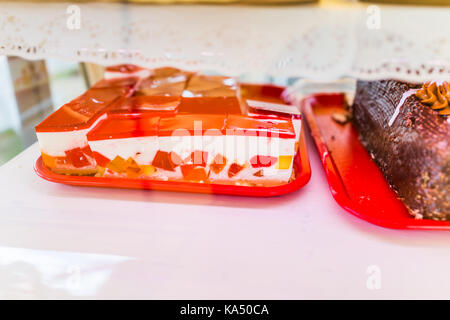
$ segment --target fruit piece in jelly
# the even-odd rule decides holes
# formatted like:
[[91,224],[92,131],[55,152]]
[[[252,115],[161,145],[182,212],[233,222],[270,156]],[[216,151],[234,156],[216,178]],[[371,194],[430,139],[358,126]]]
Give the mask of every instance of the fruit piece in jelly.
[[277,157],[268,156],[256,155],[257,156],[253,156],[250,160],[251,166],[254,168],[269,167],[273,165],[278,161]]
[[106,169],[105,167],[98,167],[97,169],[97,173],[94,175],[97,177],[103,177],[105,173]]
[[48,167],[53,169],[56,168],[57,164],[57,158],[52,156],[50,156],[44,153],[41,153],[42,159],[45,165]]
[[175,168],[181,164],[182,160],[179,155],[174,152],[167,152],[159,150],[158,150],[152,162],[152,165],[158,168],[159,168],[170,171],[175,171]]
[[264,176],[262,168],[261,170],[259,170],[253,174],[255,177],[263,177]]
[[210,168],[215,174],[219,174],[227,164],[227,158],[220,154],[217,154],[214,158],[211,164],[210,163]]
[[231,164],[228,170],[228,177],[231,178],[238,174],[238,173],[244,169],[244,166],[240,165],[236,163],[232,163],[234,164]]
[[199,150],[195,150],[197,151],[193,151],[189,157],[184,160],[184,163],[187,164],[193,164],[199,166],[206,167],[207,163],[208,156],[208,152]]
[[85,167],[91,165],[91,163],[87,157],[87,155],[91,156],[92,152],[89,146],[87,146],[83,148],[76,148],[69,150],[65,151],[66,157],[67,158],[69,163],[71,163],[74,167],[78,168]]
[[189,164],[187,165],[182,165],[181,168],[182,173],[185,180],[200,181],[206,181],[208,180],[208,176],[204,167],[197,167],[194,165]]
[[279,169],[286,170],[290,168],[292,162],[293,156],[280,155],[278,161],[276,168]]
[[140,167],[133,158],[129,157],[126,162],[125,165],[126,169],[125,170],[128,176],[128,177],[133,178],[138,177],[141,173],[141,169]]
[[106,166],[111,160],[100,153],[95,151],[92,152],[92,153],[95,160],[96,160],[97,164],[98,165],[102,167],[106,167]]
[[147,176],[151,176],[152,175],[156,172],[156,168],[152,165],[142,165],[140,166],[143,174]]
[[119,156],[116,156],[111,162],[107,164],[107,167],[108,169],[117,173],[122,173],[125,171],[126,165],[126,160]]

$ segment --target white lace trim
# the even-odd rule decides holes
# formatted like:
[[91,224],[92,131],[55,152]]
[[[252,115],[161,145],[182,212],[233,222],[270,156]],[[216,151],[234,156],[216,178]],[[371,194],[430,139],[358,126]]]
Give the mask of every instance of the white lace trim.
[[0,54],[21,56],[32,59],[52,57],[110,65],[120,63],[130,63],[150,67],[169,65],[190,70],[208,69],[231,75],[251,73],[290,77],[307,77],[317,79],[332,79],[349,76],[367,79],[394,78],[415,82],[445,79],[450,79],[450,39],[448,35],[450,28],[450,8],[436,7],[380,6],[371,7],[365,4],[355,4],[342,7],[300,6],[208,6],[204,5],[186,6],[154,6],[111,4],[76,4],[80,9],[80,29],[69,29],[67,25],[70,14],[66,13],[69,4],[53,3],[40,4],[32,3],[2,3],[0,10]]

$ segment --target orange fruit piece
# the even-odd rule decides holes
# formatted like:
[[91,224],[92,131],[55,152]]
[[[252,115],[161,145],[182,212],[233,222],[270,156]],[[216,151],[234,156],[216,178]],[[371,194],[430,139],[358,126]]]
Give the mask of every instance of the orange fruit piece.
[[217,154],[210,165],[210,169],[216,174],[220,173],[226,165],[227,164],[227,160],[223,155],[219,154]]
[[45,165],[48,167],[53,169],[56,168],[57,160],[56,158],[51,156],[44,153],[42,153],[42,159]]
[[140,166],[143,174],[147,176],[151,176],[152,175],[156,172],[156,168],[154,166],[150,165],[142,165]]
[[170,152],[170,153],[164,151],[158,150],[152,162],[152,165],[158,168],[159,168],[170,171],[175,171],[175,169],[182,161],[182,160],[179,155],[174,152]]
[[109,163],[108,163],[106,167],[111,170],[118,173],[122,173],[125,172],[126,168],[126,162],[122,157],[118,156],[117,156]]
[[277,169],[279,169],[286,170],[290,168],[292,162],[293,156],[279,156],[278,161],[276,168]]
[[204,167],[196,167],[193,165],[184,165],[180,167],[182,172],[184,180],[201,181],[206,181],[208,180],[208,176]]

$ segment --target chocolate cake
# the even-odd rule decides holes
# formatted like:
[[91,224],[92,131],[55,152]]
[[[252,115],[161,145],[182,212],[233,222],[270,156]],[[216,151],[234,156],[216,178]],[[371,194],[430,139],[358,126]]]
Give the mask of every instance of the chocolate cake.
[[439,83],[434,82],[421,85],[408,83],[392,80],[380,81],[358,81],[354,103],[352,109],[353,122],[359,133],[361,141],[383,173],[387,180],[414,217],[438,220],[450,220],[450,154],[449,143],[450,109],[450,84],[445,82]]

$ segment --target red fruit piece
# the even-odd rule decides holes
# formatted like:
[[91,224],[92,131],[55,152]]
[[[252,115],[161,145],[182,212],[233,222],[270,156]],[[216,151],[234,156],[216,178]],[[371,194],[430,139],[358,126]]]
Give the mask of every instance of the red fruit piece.
[[228,177],[231,178],[233,177],[241,171],[244,167],[236,163],[232,163],[228,170]]
[[258,171],[253,174],[254,176],[259,177],[263,177],[264,176],[263,171],[262,169]]
[[97,165],[104,167],[106,167],[106,166],[111,160],[98,152],[94,151],[92,152],[95,159],[97,163]]
[[90,157],[94,156],[92,155],[93,153],[89,145],[87,145],[80,150],[86,155]]
[[253,168],[269,167],[273,165],[278,161],[277,157],[267,156],[255,155],[257,156],[253,156],[250,160],[250,162]]
[[182,160],[179,155],[174,152],[170,152],[170,153],[164,151],[158,150],[151,164],[155,167],[170,171],[174,171],[174,169],[178,166],[179,166],[182,161]]
[[199,166],[206,167],[208,156],[208,152],[200,151],[193,151],[191,155],[192,163]]
[[210,168],[215,174],[219,174],[227,164],[227,159],[223,156],[221,154],[217,154],[214,159],[212,163],[210,164]]
[[[71,164],[75,167],[78,168],[89,166],[91,164],[87,157],[81,148],[78,147],[67,151],[65,151],[66,156]],[[90,152],[90,148],[88,147],[89,148],[89,152]],[[85,148],[82,149],[86,150]]]

